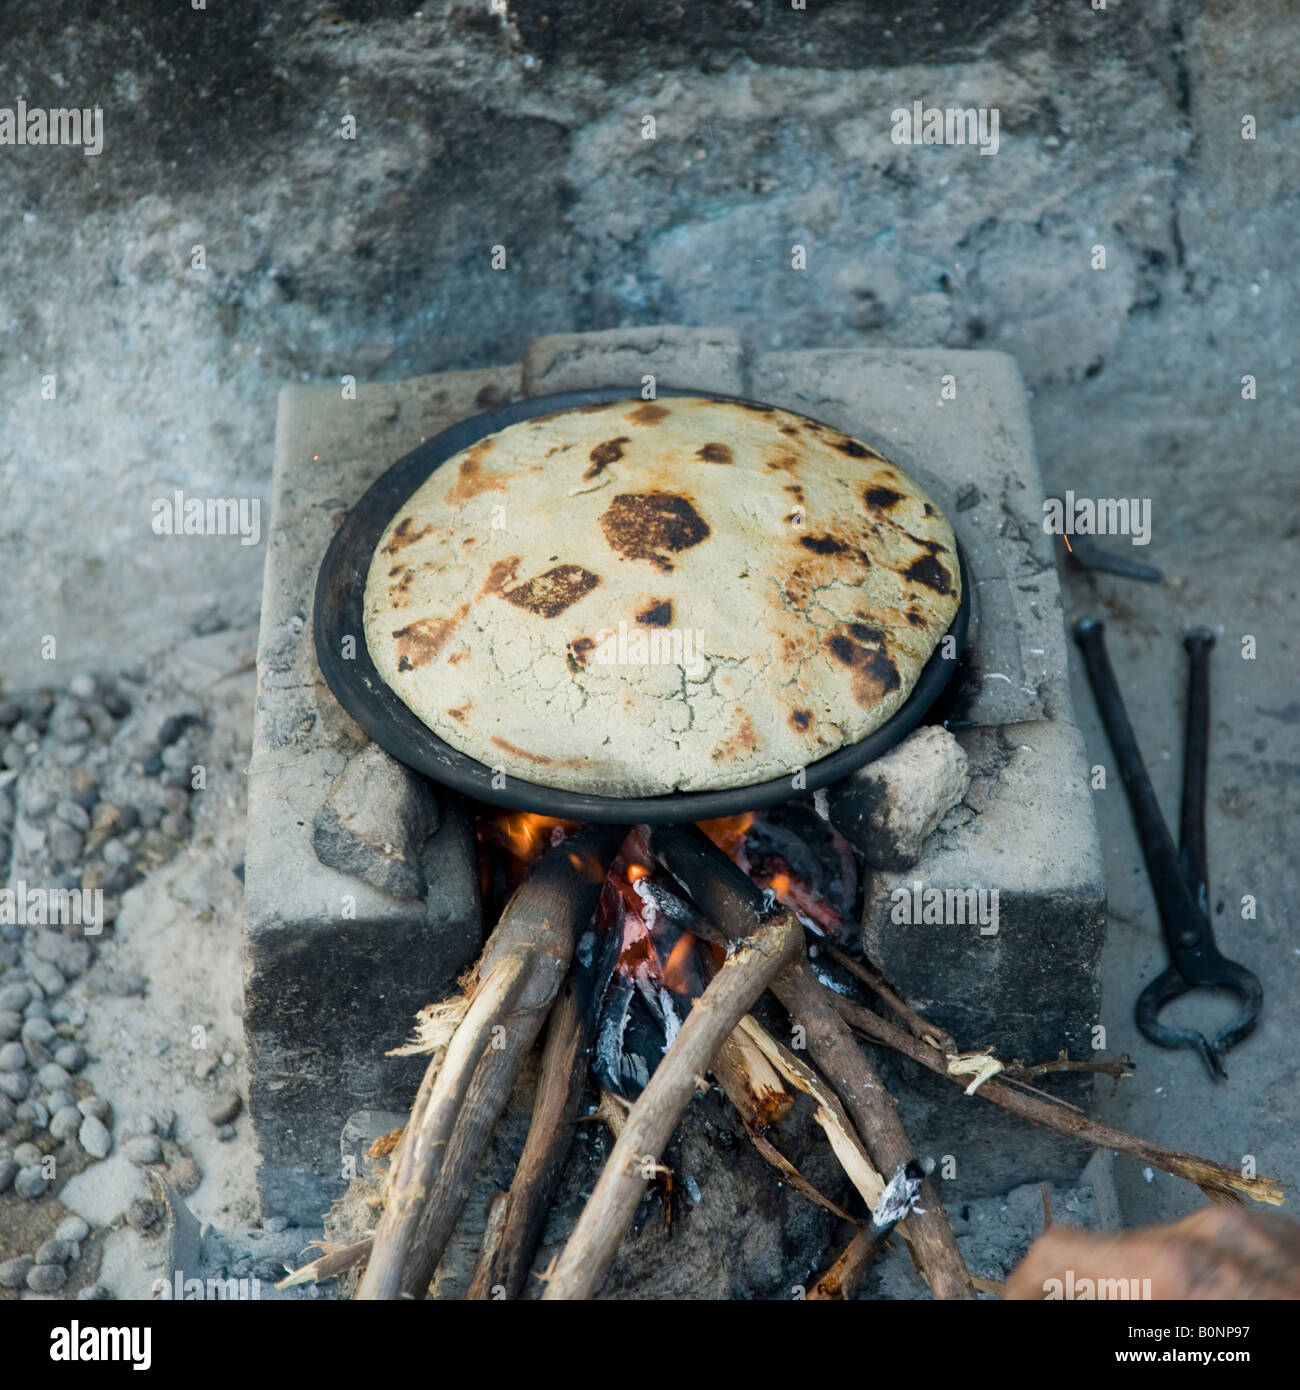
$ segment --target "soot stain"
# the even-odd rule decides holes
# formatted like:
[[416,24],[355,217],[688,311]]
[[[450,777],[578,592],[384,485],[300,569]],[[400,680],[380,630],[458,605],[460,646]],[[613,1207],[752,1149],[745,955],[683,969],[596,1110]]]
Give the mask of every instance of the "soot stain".
[[640,494],[618,494],[600,518],[600,525],[610,547],[625,558],[647,560],[662,572],[670,572],[673,566],[668,557],[697,545],[710,536],[710,528],[685,497],[669,492],[652,492]]
[[501,596],[513,605],[547,619],[556,617],[600,584],[600,577],[576,564],[560,564],[510,590],[501,590]]

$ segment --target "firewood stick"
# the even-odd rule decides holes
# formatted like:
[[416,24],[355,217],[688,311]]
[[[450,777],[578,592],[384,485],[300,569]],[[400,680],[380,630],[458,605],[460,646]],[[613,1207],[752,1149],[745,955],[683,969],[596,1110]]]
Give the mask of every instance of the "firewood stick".
[[913,1208],[922,1188],[923,1169],[914,1159],[891,1179],[887,1195],[873,1211],[872,1219],[857,1232],[845,1250],[827,1273],[816,1280],[805,1296],[808,1301],[847,1299],[851,1296],[874,1255],[885,1243],[904,1215]]
[[[773,991],[795,1024],[804,1028],[808,1050],[818,1069],[839,1096],[880,1172],[891,1174],[914,1156],[892,1100],[852,1033],[836,1011],[808,965],[801,940],[799,954],[772,984]],[[652,827],[649,836],[650,849],[685,888],[705,917],[730,938],[748,935],[764,900],[760,889],[695,826]],[[906,1220],[913,1256],[936,1299],[975,1299],[974,1290],[946,1214],[927,1180],[918,1209]]]
[[795,1190],[841,1219],[853,1222],[852,1216],[818,1190],[775,1146],[766,1136],[767,1128],[785,1116],[793,1105],[794,1097],[754,1036],[768,1036],[752,1015],[747,1015],[722,1045],[712,1069],[714,1078],[739,1115],[747,1136],[757,1151]]
[[[461,1004],[427,1011],[429,1033],[409,1051],[440,1047],[426,1073],[390,1172],[387,1202],[376,1232],[371,1257],[356,1296],[362,1300],[422,1297],[467,1193],[469,1182],[520,1067],[569,968],[577,937],[595,911],[606,870],[628,828],[592,825],[565,840],[540,860],[510,899],[471,977],[471,984]],[[453,1148],[452,1142],[471,1089],[474,1102]],[[454,1153],[456,1160],[443,1183],[442,1170]],[[445,1037],[445,1025],[455,1019],[450,1038]]]
[[[1264,1176],[1245,1178],[1238,1171],[1204,1158],[1158,1145],[1098,1122],[1072,1106],[1050,1100],[1040,1093],[1029,1093],[998,1077],[984,1082],[974,1094],[1046,1129],[1102,1147],[1117,1150],[1193,1183],[1214,1200],[1236,1201],[1241,1193],[1265,1204],[1280,1205],[1285,1198],[1278,1182]],[[943,1051],[914,1037],[908,1030],[879,1016],[867,1008],[828,989],[825,997],[842,1018],[866,1037],[908,1057],[964,1089],[968,1078],[952,1074]]]
[[594,1017],[591,1002],[592,979],[587,969],[573,968],[551,1010],[529,1132],[503,1207],[494,1243],[485,1238],[484,1250],[468,1290],[469,1299],[514,1298],[522,1291],[540,1240],[547,1212],[571,1143],[589,1063]]
[[570,1238],[549,1277],[543,1298],[553,1300],[591,1298],[632,1219],[647,1179],[641,1170],[648,1161],[656,1165],[702,1075],[707,1071],[722,1044],[764,989],[802,946],[802,928],[792,914],[781,910],[756,926],[749,939],[742,941],[691,1009],[680,1030],[636,1103]]
[[793,1106],[795,1095],[787,1089],[777,1071],[743,1027],[738,1027],[723,1043],[712,1066],[713,1076],[740,1114],[747,1128],[763,1130],[784,1118]]

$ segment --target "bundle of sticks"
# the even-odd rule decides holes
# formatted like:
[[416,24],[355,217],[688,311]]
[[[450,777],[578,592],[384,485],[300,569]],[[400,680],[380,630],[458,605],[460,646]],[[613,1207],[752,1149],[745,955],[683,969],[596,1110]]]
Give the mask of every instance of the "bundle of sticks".
[[[936,1299],[973,1299],[977,1293],[947,1218],[907,1139],[895,1107],[859,1037],[899,1053],[974,1095],[1051,1131],[1126,1153],[1195,1184],[1214,1200],[1282,1202],[1277,1182],[1135,1138],[1032,1086],[1030,1079],[1057,1069],[1124,1072],[1117,1063],[1052,1062],[1029,1068],[1006,1066],[987,1054],[961,1052],[948,1034],[913,1011],[870,966],[827,943],[819,943],[873,995],[874,1008],[822,984],[810,967],[802,922],[754,882],[696,826],[639,827],[641,845],[688,898],[697,916],[695,930],[720,949],[719,964],[633,1105],[603,1094],[601,1112],[616,1136],[603,1170],[562,1252],[543,1276],[546,1300],[589,1298],[595,1293],[649,1183],[664,1170],[663,1155],[683,1112],[709,1073],[735,1106],[758,1149],[799,1191],[850,1221],[856,1220],[806,1182],[765,1136],[769,1124],[788,1110],[795,1090],[810,1095],[831,1148],[870,1213],[841,1254],[805,1295],[814,1299],[850,1297],[874,1254],[895,1226]],[[579,950],[611,864],[632,828],[587,825],[550,848],[516,889],[458,997],[423,1011],[411,1050],[433,1054],[387,1175],[383,1211],[373,1237],[343,1249],[331,1249],[282,1283],[325,1279],[364,1265],[355,1297],[363,1299],[424,1298],[507,1100],[544,1024],[548,1024],[530,1127],[510,1190],[493,1203],[470,1298],[517,1297],[525,1286],[585,1094],[592,1039],[590,951]],[[749,1012],[769,988],[786,1014],[808,1060],[777,1040]]]

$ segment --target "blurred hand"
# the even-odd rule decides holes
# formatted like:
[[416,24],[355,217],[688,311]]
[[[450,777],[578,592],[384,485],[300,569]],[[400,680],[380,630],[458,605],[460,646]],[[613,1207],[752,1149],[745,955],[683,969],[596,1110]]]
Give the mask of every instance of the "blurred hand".
[[1213,1205],[1169,1225],[1142,1228],[1114,1235],[1105,1235],[1054,1225],[1038,1238],[1005,1284],[1006,1299],[1043,1300],[1049,1279],[1065,1282],[1069,1270],[1076,1288],[1081,1280],[1149,1280],[1152,1300],[1251,1300],[1300,1299],[1300,1225],[1273,1212]]

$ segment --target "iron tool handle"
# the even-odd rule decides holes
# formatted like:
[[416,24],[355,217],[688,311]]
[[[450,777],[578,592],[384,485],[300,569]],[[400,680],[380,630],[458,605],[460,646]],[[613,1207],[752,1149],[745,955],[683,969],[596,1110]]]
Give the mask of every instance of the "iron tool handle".
[[1217,957],[1206,924],[1200,919],[1190,889],[1184,879],[1178,855],[1160,809],[1126,711],[1105,646],[1103,622],[1086,618],[1075,625],[1074,635],[1084,659],[1085,667],[1126,791],[1172,960],[1189,983],[1197,983],[1199,958],[1205,945]]
[[1208,628],[1197,628],[1186,635],[1184,644],[1189,656],[1186,733],[1180,825],[1180,861],[1184,878],[1199,909],[1206,913],[1208,900],[1208,864],[1205,821],[1210,709],[1210,653],[1216,638]]

